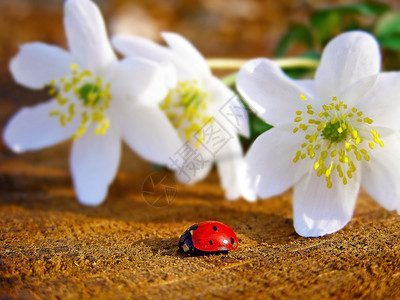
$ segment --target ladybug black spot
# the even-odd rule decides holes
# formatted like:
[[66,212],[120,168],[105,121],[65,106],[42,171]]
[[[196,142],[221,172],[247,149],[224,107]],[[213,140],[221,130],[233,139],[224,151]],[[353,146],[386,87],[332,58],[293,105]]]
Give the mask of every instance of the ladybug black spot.
[[218,227],[217,229],[217,226],[213,226],[213,230],[216,231],[217,231]]
[[232,236],[230,239],[231,244],[234,244],[234,238]]
[[214,245],[213,244],[212,240],[209,240],[210,245]]

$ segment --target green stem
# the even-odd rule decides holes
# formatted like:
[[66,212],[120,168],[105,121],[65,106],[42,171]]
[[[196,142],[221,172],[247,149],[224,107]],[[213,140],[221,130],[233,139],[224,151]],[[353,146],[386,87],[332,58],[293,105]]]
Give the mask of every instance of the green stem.
[[[300,58],[295,57],[291,58],[272,59],[278,66],[285,69],[302,68],[316,69],[319,64],[319,60],[306,58]],[[232,59],[217,58],[213,59],[207,59],[207,62],[211,69],[237,70],[248,60],[242,59]],[[231,86],[235,83],[237,72],[235,72],[224,77],[222,80],[227,86]]]
[[221,79],[224,84],[229,87],[233,87],[236,81],[237,73],[237,72],[233,73],[232,73],[226,76]]
[[[279,67],[287,69],[290,68],[306,68],[315,69],[319,64],[319,60],[307,58],[292,57],[292,58],[271,59],[276,63],[277,63]],[[236,70],[241,68],[240,67],[249,60],[243,59],[236,59],[214,58],[211,59],[207,59],[207,62],[210,68],[213,69]]]

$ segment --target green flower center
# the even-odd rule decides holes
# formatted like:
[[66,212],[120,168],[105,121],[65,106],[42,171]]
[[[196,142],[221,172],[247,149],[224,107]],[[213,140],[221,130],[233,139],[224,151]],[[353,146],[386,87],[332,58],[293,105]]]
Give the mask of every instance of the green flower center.
[[[346,124],[339,121],[335,121],[332,123],[330,122],[326,124],[326,127],[322,130],[322,135],[325,139],[330,141],[334,143],[338,143],[347,139],[348,131]],[[345,125],[346,129],[343,130],[342,125],[343,124]]]
[[83,135],[86,131],[88,126],[92,123],[97,124],[93,132],[98,135],[103,135],[106,133],[110,123],[106,113],[111,99],[110,88],[110,84],[103,84],[101,77],[94,77],[89,70],[78,71],[78,66],[74,63],[70,65],[71,75],[57,80],[55,79],[50,82],[49,94],[55,97],[60,108],[49,112],[49,117],[57,117],[61,126],[65,126],[73,120],[77,115],[77,110],[79,110],[80,124],[77,130],[71,137],[75,139]]
[[201,132],[201,129],[205,123],[213,121],[209,111],[210,104],[213,103],[213,99],[209,97],[208,93],[199,89],[197,81],[193,80],[194,81],[187,81],[179,82],[177,87],[169,92],[166,97],[160,105],[160,107],[164,112],[174,127],[178,132],[179,136],[184,139],[186,143],[193,143],[196,148],[204,141],[204,137]]
[[97,105],[101,100],[102,99],[100,94],[101,90],[98,86],[92,83],[86,83],[79,88],[78,91],[79,98],[80,98],[85,106],[88,106],[92,104]]
[[[301,145],[301,149],[297,151],[293,161],[295,163],[302,159],[310,158],[315,160],[314,168],[317,172],[318,178],[324,174],[326,179],[328,188],[332,188],[331,174],[336,170],[344,185],[353,177],[353,174],[357,169],[354,162],[363,160],[370,161],[368,150],[373,150],[376,144],[383,147],[384,145],[377,132],[370,125],[374,122],[369,118],[363,116],[363,113],[354,108],[349,109],[347,105],[333,97],[332,102],[328,105],[323,105],[319,112],[311,105],[307,105],[307,110],[304,114],[302,111],[296,111],[296,115],[294,122],[300,124],[293,129],[293,133],[305,132],[305,142]],[[300,96],[303,101],[308,100],[302,95]]]

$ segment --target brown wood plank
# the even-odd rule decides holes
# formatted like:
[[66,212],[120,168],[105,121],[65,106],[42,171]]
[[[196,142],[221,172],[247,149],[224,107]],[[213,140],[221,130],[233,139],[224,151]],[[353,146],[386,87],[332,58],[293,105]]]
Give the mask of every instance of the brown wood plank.
[[[175,199],[169,206],[161,208],[149,206],[142,197],[142,183],[152,172],[151,167],[125,147],[119,172],[105,203],[93,208],[80,205],[76,200],[68,169],[69,143],[35,152],[18,155],[11,153],[1,140],[0,145],[0,299],[75,299],[79,298],[114,299],[170,299],[285,298],[316,299],[327,298],[400,299],[400,218],[396,213],[385,211],[361,190],[352,221],[342,230],[334,234],[318,238],[302,238],[295,233],[292,222],[291,191],[272,199],[250,203],[243,200],[232,202],[225,200],[215,170],[202,182],[192,186],[178,185]],[[300,5],[295,1],[256,1],[260,13],[245,17],[230,15],[218,6],[221,1],[178,1],[172,9],[161,0],[147,6],[146,1],[137,1],[137,6],[149,10],[149,16],[161,30],[173,30],[181,32],[195,43],[206,55],[250,57],[270,55],[279,37],[291,21],[305,21],[310,10],[316,3]],[[31,5],[18,0],[0,2],[0,122],[0,133],[12,114],[23,105],[30,105],[47,98],[45,93],[26,90],[14,84],[7,69],[8,63],[21,43],[38,40],[65,46],[61,15],[53,1],[37,1]],[[191,224],[207,220],[218,220],[232,227],[239,238],[239,248],[227,255],[185,257],[177,253],[177,242],[180,235]],[[128,1],[119,0],[102,7],[107,17],[121,16],[125,9],[116,9],[117,4]]]

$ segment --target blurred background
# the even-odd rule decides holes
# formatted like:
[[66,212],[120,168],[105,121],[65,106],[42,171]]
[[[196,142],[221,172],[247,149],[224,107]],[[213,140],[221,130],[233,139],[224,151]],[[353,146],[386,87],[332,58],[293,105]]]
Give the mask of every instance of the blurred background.
[[[397,12],[400,8],[400,1],[392,0],[365,2],[346,0],[302,0],[298,1],[286,0],[275,1],[247,0],[96,0],[105,18],[109,34],[124,33],[138,35],[160,42],[160,31],[172,31],[180,33],[188,39],[207,57],[225,57],[250,58],[255,57],[318,56],[325,43],[336,34],[346,30],[360,28],[372,32],[378,37],[384,51],[385,69],[400,69],[400,17]],[[39,41],[67,48],[63,25],[63,0],[0,0],[0,130],[8,120],[22,105],[31,105],[47,99],[46,93],[28,90],[15,84],[8,71],[8,65],[12,56],[16,54],[20,45],[30,42]],[[0,159],[12,155],[0,141]],[[218,70],[217,75],[227,74]],[[301,72],[293,75],[301,76]]]
[[[296,24],[309,25],[311,15],[319,10],[363,2],[350,0],[301,0],[297,1],[287,0],[274,1],[264,0],[183,0],[94,0],[99,6],[106,20],[110,35],[117,33],[137,34],[160,42],[160,31],[174,31],[180,33],[193,42],[205,56],[240,57],[269,56],[273,55],[278,43],[290,27]],[[0,0],[0,61],[3,70],[11,55],[15,54],[20,44],[32,41],[41,41],[66,46],[65,36],[63,31],[62,16],[63,0]],[[387,4],[394,12],[400,8],[400,1],[394,0],[374,1],[375,4]],[[357,15],[357,21],[366,23],[376,15],[372,13],[368,14],[364,12]],[[289,54],[300,54],[304,49],[290,49]]]

